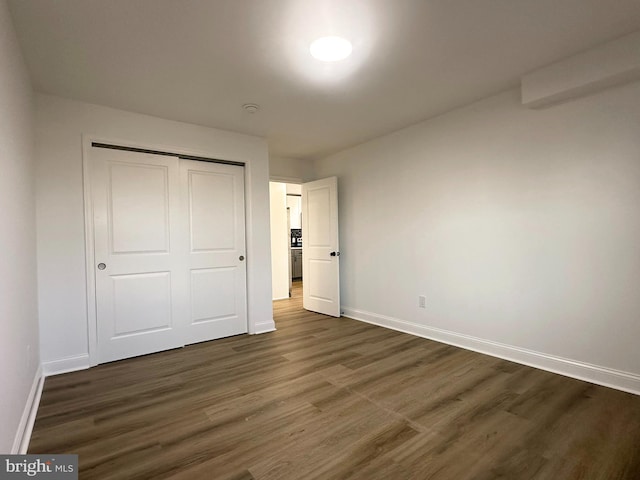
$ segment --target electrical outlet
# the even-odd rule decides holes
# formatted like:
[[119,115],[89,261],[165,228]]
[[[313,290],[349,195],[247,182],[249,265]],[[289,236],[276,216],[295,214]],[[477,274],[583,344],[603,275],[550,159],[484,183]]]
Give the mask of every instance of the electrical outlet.
[[420,295],[418,298],[418,307],[421,308],[426,308],[426,298],[424,295]]

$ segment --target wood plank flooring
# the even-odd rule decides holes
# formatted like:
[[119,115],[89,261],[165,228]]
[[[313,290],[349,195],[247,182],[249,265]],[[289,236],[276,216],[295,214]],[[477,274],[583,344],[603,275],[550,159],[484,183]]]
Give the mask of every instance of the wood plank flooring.
[[302,310],[299,285],[295,286],[293,299],[274,303],[277,332],[255,336],[239,336],[100,366],[89,370],[47,378],[31,442],[29,453],[79,453],[81,479],[218,479],[227,480],[430,479],[475,480],[508,479],[593,480],[640,479],[640,397],[347,319],[334,319]]

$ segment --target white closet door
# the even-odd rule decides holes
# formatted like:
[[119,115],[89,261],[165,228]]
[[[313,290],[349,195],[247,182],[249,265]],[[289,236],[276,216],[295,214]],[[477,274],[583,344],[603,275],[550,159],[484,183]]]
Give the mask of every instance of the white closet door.
[[180,159],[176,157],[93,147],[91,151],[90,170],[94,231],[98,364],[247,332],[244,191],[244,167]]
[[180,200],[179,193],[179,158],[99,148],[91,148],[91,187],[94,217],[96,298],[98,359],[100,363],[183,346],[182,320],[185,316],[184,287],[183,245],[179,233]]
[[186,257],[189,297],[188,317],[185,341],[189,344],[243,333],[247,333],[244,191],[244,167],[197,161],[181,160],[180,171],[182,203],[188,236]]

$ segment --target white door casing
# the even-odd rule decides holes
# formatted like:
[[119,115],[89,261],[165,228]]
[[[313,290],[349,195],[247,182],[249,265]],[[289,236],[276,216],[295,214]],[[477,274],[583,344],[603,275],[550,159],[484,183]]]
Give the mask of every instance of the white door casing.
[[309,310],[340,318],[340,292],[339,275],[340,255],[339,248],[337,176],[302,184],[302,205],[303,299],[303,307]]
[[[244,200],[242,167],[181,160],[177,157],[91,147],[90,172],[94,233],[97,357],[99,363],[155,352],[247,331],[246,310],[246,262],[238,260],[244,255]],[[230,213],[222,211],[230,200],[234,203]],[[231,261],[232,252],[240,251],[235,263]],[[213,228],[208,222],[218,222],[220,229]],[[231,224],[234,231],[230,234],[224,233]]]
[[289,207],[286,208],[287,216],[287,244],[288,278],[288,286],[289,296],[291,299],[292,293],[292,288],[293,284],[292,279],[292,259],[291,252],[292,254],[291,243],[291,239],[290,235],[291,231],[291,211]]

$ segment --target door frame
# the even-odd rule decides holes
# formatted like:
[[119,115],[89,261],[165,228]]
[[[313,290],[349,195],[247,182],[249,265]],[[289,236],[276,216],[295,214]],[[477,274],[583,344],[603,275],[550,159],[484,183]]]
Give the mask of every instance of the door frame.
[[[288,247],[288,262],[289,266],[288,271],[289,293],[289,298],[291,298],[292,290],[292,268],[291,257],[290,226],[290,213],[287,207],[287,238],[289,239],[287,243]],[[288,184],[302,185],[304,182],[302,178],[296,177],[281,176],[275,175],[269,175],[269,182]],[[271,260],[273,260],[272,251],[270,255]],[[285,199],[286,197],[286,191],[285,193]],[[272,297],[272,301],[275,301]],[[304,273],[303,278],[304,280]]]
[[[340,298],[340,260],[339,237],[338,186],[338,176],[330,176],[302,184],[302,196],[303,244],[307,245],[302,251],[303,268],[310,267],[312,261],[317,262],[329,263],[329,278],[325,278],[323,285],[329,285],[331,292],[329,298],[313,297],[310,287],[320,278],[311,274],[311,267],[306,275],[307,281],[303,283],[303,305],[304,309],[339,318],[342,314],[342,310]],[[328,228],[329,244],[317,245],[311,245],[310,234],[315,228],[311,230],[312,219],[317,219],[319,215],[310,215],[310,192],[328,189],[329,193]]]
[[[196,151],[177,146],[135,142],[128,140],[92,134],[82,134],[82,173],[84,205],[85,263],[87,334],[88,354],[90,367],[98,365],[97,314],[95,264],[93,204],[92,200],[90,158],[93,143],[101,143],[115,145],[129,148],[163,152],[179,155],[207,158],[211,158],[219,156],[211,152]],[[248,209],[251,204],[250,174],[252,162],[234,159],[220,158],[220,160],[243,164],[245,189],[244,200],[245,246],[246,250],[246,277],[245,286],[246,290],[247,328],[248,334],[263,333],[270,330],[258,330],[255,319],[251,316],[250,300],[252,293],[249,288],[249,278],[253,276],[252,260],[254,251],[252,226],[249,221],[250,217]]]

